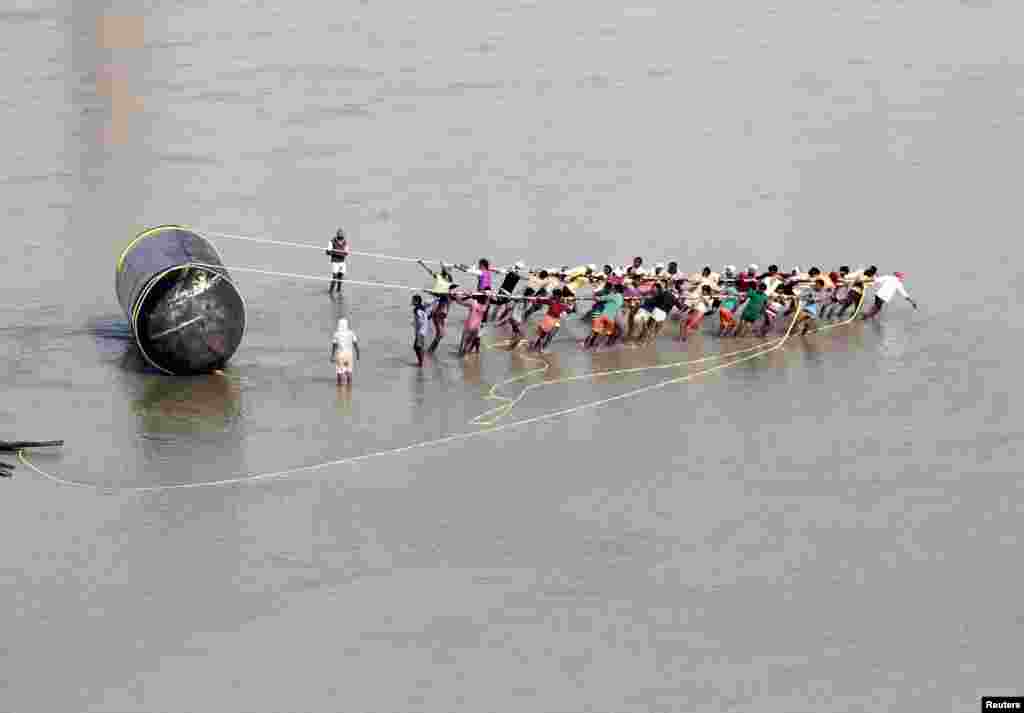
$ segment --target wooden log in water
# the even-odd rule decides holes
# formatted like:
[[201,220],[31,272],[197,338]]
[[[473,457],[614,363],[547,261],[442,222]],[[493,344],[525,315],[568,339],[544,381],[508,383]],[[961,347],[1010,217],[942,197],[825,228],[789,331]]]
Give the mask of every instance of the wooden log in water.
[[20,450],[28,448],[51,447],[57,447],[65,445],[63,440],[54,440],[50,441],[0,441],[0,452],[16,452]]

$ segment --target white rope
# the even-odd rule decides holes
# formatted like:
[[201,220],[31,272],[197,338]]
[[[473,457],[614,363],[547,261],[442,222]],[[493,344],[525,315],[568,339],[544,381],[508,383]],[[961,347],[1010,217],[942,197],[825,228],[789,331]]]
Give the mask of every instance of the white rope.
[[[237,235],[211,231],[199,231],[200,233],[217,237],[249,242],[282,246],[315,249],[323,251],[323,247],[306,243],[298,243]],[[413,258],[355,251],[346,251],[347,254],[384,260],[388,260],[415,263],[419,262],[421,258]]]
[[[194,262],[190,265],[201,267],[239,272],[246,272],[281,277],[327,282],[332,282],[336,278],[320,276],[281,272],[248,267],[230,266]],[[424,288],[388,283],[351,280],[346,278],[340,281],[345,284],[409,291],[428,291]]]
[[[301,473],[307,473],[330,467],[355,463],[373,458],[399,454],[417,449],[450,443],[541,422],[595,408],[690,380],[734,365],[778,348],[777,344],[760,352],[688,375],[667,380],[604,399],[518,421],[486,428],[482,430],[452,435],[386,450],[269,473],[240,476],[221,480],[139,487],[121,488],[117,492],[139,494],[241,484],[287,477]],[[68,480],[43,471],[28,460],[23,451],[19,451],[18,458],[26,466],[41,476],[58,484],[80,488],[103,490],[102,486],[89,482]]]
[[[317,275],[308,275],[275,271],[256,268],[237,266],[229,266],[196,262],[192,262],[191,266],[221,270],[259,274],[271,276],[326,282],[333,282],[336,278]],[[345,285],[351,285],[437,294],[428,288],[388,283],[368,281],[361,281],[345,278],[338,281]],[[459,295],[468,297],[489,295],[493,298],[517,301],[537,301],[541,302],[551,299],[547,297],[529,297],[509,295],[502,295],[484,292],[457,290]],[[593,301],[593,297],[574,297],[575,301]]]
[[[698,377],[717,372],[780,349],[789,339],[797,322],[798,312],[794,317],[785,334],[774,343],[769,342],[757,351],[684,376],[675,377],[611,397],[517,421],[499,425],[490,425],[478,431],[460,433],[385,450],[268,473],[244,475],[220,480],[125,488],[118,489],[118,493],[139,494],[244,484],[273,479],[279,479],[302,473],[307,473],[330,467],[350,464],[374,458],[400,454],[414,450],[465,440],[487,434],[494,433],[570,415],[689,381]],[[18,451],[18,459],[27,467],[42,477],[58,484],[85,489],[104,490],[99,484],[82,481],[68,480],[44,471],[33,464],[22,451]],[[822,331],[854,322],[863,304],[863,294],[853,314],[848,321],[822,327],[814,331]],[[728,355],[719,355],[722,359],[750,351],[746,349]],[[607,376],[611,373],[594,373],[588,376]],[[661,364],[646,369],[662,368]]]

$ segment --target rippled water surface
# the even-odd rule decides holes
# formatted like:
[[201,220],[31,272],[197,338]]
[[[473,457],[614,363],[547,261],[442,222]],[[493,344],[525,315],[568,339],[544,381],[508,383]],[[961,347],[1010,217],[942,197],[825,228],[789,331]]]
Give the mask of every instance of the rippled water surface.
[[[66,438],[64,449],[32,456],[39,470],[88,487],[61,485],[21,466],[0,496],[0,710],[856,711],[973,709],[982,694],[1019,692],[1021,526],[1019,338],[1019,192],[1024,102],[1023,9],[1010,2],[683,3],[373,2],[171,2],[133,3],[18,3],[0,12],[3,256],[0,266],[0,438]],[[498,403],[484,398],[493,385],[539,367],[525,355],[494,349],[462,362],[445,345],[422,372],[413,368],[408,293],[351,285],[334,301],[321,282],[234,272],[249,308],[248,334],[224,376],[168,380],[141,367],[113,292],[114,259],[142,227],[167,223],[321,246],[341,224],[359,251],[436,260],[542,264],[673,259],[684,265],[877,263],[884,272],[902,269],[921,310],[894,301],[882,323],[843,326],[731,367],[591,406],[722,362],[563,383],[530,391],[501,423],[527,423],[412,449],[407,446],[480,431],[471,421]],[[655,349],[580,353],[581,323],[571,323],[547,356],[549,379],[703,358],[755,342],[719,342],[708,329],[684,348],[664,337]],[[305,275],[327,274],[322,252],[217,239],[226,263]],[[337,390],[328,357],[330,333],[340,315],[352,320],[364,349],[352,391]],[[351,279],[424,286],[426,276],[411,263],[353,258]],[[281,476],[242,484],[159,490],[256,474]],[[513,396],[536,375],[503,390]]]

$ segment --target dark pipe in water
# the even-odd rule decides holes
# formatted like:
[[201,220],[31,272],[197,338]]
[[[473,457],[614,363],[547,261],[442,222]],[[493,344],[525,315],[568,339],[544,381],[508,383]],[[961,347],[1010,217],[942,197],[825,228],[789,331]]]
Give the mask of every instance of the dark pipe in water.
[[145,230],[133,240],[119,257],[116,270],[116,290],[119,301],[129,320],[134,338],[146,362],[164,373],[175,375],[192,375],[210,372],[223,367],[239,346],[245,330],[245,305],[213,245],[197,233],[181,226],[167,225]]

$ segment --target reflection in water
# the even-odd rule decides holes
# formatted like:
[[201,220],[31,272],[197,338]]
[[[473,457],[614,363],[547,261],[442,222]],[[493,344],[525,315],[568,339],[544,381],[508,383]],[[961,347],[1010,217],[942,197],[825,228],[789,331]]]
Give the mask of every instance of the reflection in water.
[[132,401],[132,409],[140,418],[140,431],[147,435],[164,434],[193,434],[216,433],[232,430],[241,416],[241,392],[239,379],[226,374],[213,374],[199,377],[152,377],[146,384],[141,398]]
[[346,415],[351,413],[352,397],[352,388],[346,385],[336,386],[335,408],[338,414],[342,414]]
[[426,386],[428,378],[425,374],[423,369],[417,369],[413,378],[413,383],[414,397],[413,402],[417,407],[422,408],[426,406],[427,402],[427,395]]
[[464,382],[478,387],[481,383],[481,355],[472,354],[461,359],[460,363],[462,367]]

